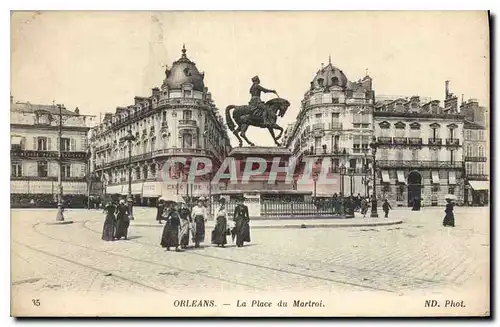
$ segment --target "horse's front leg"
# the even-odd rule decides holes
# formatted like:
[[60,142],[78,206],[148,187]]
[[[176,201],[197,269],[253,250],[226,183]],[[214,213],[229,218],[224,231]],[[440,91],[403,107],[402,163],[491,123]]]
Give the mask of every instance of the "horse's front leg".
[[275,129],[279,130],[281,132],[276,136],[276,140],[280,139],[284,131],[284,129],[280,126],[275,123],[276,124],[273,124],[270,128],[274,130]]
[[282,145],[278,142],[278,138],[275,136],[274,132],[274,128],[273,127],[269,127],[268,129],[270,133],[273,138],[274,141],[277,146],[281,146]]

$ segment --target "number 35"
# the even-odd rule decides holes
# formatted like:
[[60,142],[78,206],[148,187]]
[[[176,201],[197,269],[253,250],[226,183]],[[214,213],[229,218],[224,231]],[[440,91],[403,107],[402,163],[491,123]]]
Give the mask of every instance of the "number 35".
[[38,307],[39,305],[40,307],[40,300],[38,299],[32,299],[33,305]]

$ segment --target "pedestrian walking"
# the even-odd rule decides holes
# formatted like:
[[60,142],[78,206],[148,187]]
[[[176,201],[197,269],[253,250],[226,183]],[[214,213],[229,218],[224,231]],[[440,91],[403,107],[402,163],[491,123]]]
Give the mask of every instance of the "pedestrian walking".
[[244,242],[251,242],[250,238],[250,234],[249,221],[250,221],[248,207],[244,203],[244,197],[240,197],[238,200],[238,204],[235,208],[233,216],[233,220],[235,223],[234,232],[236,236],[236,243],[238,247],[243,247]]
[[215,217],[216,215],[216,224],[214,229],[212,233],[211,243],[220,246],[224,247],[227,242],[227,223],[225,203],[225,199],[222,197],[219,201],[220,206],[217,211]]
[[453,214],[454,205],[451,198],[446,198],[447,204],[446,203],[445,216],[443,222],[443,226],[448,227],[455,227],[454,212]]
[[125,203],[125,199],[121,199],[117,208],[116,213],[116,220],[117,220],[115,232],[115,239],[120,240],[123,236],[126,241],[128,234],[128,230],[130,223],[130,216],[128,208]]
[[190,228],[191,230],[190,226],[192,222],[191,212],[187,206],[186,204],[181,204],[181,207],[179,211],[180,221],[179,239],[181,248],[186,249],[189,244]]
[[159,224],[161,224],[163,219],[163,214],[165,207],[165,202],[163,198],[159,198],[157,206],[157,210],[156,219],[157,220]]
[[110,200],[104,208],[105,218],[102,235],[102,240],[107,241],[114,241],[115,237],[115,233],[116,223],[115,214],[117,210],[117,206],[111,201]]
[[382,207],[385,214],[385,218],[388,218],[389,210],[392,210],[392,208],[390,204],[387,199],[385,199]]
[[369,208],[369,203],[367,199],[365,198],[363,198],[361,202],[361,209],[362,207],[361,213],[363,214],[363,218],[367,217],[366,216],[366,214]]
[[193,230],[192,228],[193,236],[193,240],[195,244],[195,248],[199,248],[201,243],[203,243],[205,238],[205,223],[208,219],[205,208],[203,205],[204,197],[198,199],[197,205],[192,209],[193,225]]
[[166,222],[163,231],[160,245],[166,249],[166,251],[170,251],[170,247],[174,247],[176,252],[180,251],[178,247],[179,245],[179,236],[180,218],[178,210],[178,203],[173,202],[169,209],[165,209],[164,217]]
[[412,211],[420,211],[421,203],[420,204],[420,199],[416,197],[413,200],[412,207]]

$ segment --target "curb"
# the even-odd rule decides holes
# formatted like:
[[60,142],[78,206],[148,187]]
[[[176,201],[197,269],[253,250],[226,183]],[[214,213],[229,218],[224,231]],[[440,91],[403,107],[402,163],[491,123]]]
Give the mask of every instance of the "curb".
[[[268,225],[254,226],[250,226],[251,229],[294,229],[317,228],[336,228],[359,227],[367,227],[386,226],[393,225],[402,224],[402,220],[391,220],[393,221],[381,222],[354,223],[346,224],[333,223],[329,224],[300,224],[278,225]],[[162,224],[149,224],[141,223],[135,224],[131,223],[131,226],[140,227],[152,227],[150,228],[160,227],[162,228],[166,225]],[[214,226],[205,226],[211,228]]]
[[71,224],[74,222],[70,220],[64,220],[66,221],[61,221],[47,222],[44,224],[49,225],[62,225]]

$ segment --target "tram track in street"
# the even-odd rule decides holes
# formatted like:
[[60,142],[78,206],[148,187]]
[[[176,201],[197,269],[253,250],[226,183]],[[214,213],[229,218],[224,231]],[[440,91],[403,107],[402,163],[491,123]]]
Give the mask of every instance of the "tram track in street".
[[[71,242],[45,234],[37,229],[36,226],[40,224],[38,223],[32,225],[33,231],[37,234],[46,238],[66,244],[84,249],[117,257],[147,264],[159,267],[166,268],[182,273],[188,274],[199,277],[216,280],[226,283],[245,287],[253,289],[263,291],[264,289],[256,286],[210,275],[199,271],[192,271],[156,262],[125,255],[116,253],[110,251],[94,249],[95,248]],[[109,272],[90,265],[84,264],[44,250],[32,246],[19,241],[14,240],[12,241],[34,251],[83,267],[101,273],[106,274]],[[112,273],[116,278],[160,292],[167,293],[167,291],[163,289],[159,289],[142,283],[132,279]],[[85,227],[85,221],[80,225],[95,233],[92,229]],[[150,244],[145,244],[138,242],[128,241],[134,243],[151,246]]]
[[[307,278],[329,282],[339,284],[346,286],[351,286],[366,289],[385,292],[390,293],[398,293],[398,291],[391,289],[354,283],[326,277],[315,276],[310,274],[291,271],[279,268],[272,267],[254,263],[237,260],[236,259],[224,258],[207,254],[201,254],[194,252],[188,251],[184,251],[183,254],[194,256],[199,256],[205,258],[209,258],[215,260],[219,260],[235,264],[240,264],[253,267],[255,268],[264,269],[275,272],[298,276],[300,277]],[[134,243],[150,247],[156,248],[159,247],[150,243],[142,242],[134,240],[128,240],[128,242]],[[83,222],[82,226],[86,229],[96,234],[100,234],[100,232],[90,228],[86,224],[93,221],[88,220]]]

